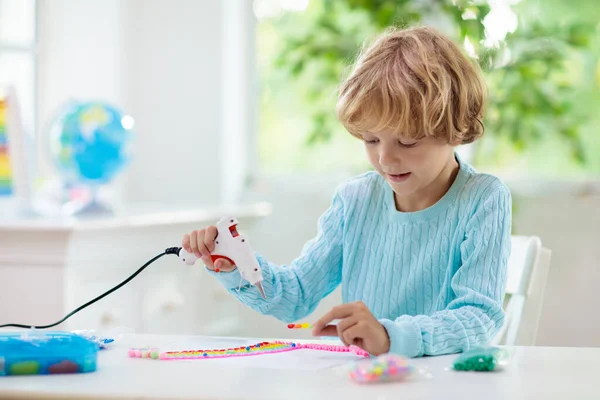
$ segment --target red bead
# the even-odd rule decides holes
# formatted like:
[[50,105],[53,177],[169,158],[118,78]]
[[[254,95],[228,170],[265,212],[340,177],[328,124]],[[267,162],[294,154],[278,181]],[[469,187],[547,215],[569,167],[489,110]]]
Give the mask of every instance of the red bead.
[[217,273],[221,272],[220,271],[220,269],[219,268],[215,268],[214,272],[215,271]]
[[286,326],[290,329],[293,329],[294,328],[294,324],[289,324]]

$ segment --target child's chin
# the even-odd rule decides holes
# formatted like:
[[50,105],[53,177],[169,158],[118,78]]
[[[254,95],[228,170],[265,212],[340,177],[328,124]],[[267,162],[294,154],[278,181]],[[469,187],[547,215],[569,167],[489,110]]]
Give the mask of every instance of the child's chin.
[[410,195],[414,193],[414,189],[410,183],[408,185],[406,182],[400,183],[395,183],[391,182],[389,183],[395,194],[400,197],[404,197]]
[[408,178],[401,181],[397,181],[390,179],[388,179],[388,183],[394,188],[396,188],[401,191],[412,191],[413,186],[413,178],[414,177],[410,176]]

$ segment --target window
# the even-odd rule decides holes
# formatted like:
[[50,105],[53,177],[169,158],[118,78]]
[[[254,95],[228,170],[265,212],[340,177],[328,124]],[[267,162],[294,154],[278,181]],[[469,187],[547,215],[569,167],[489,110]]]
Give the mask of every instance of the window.
[[15,89],[21,109],[24,127],[27,132],[33,133],[36,129],[35,118],[36,46],[36,0],[0,0],[0,86],[11,86]]
[[[310,18],[322,6],[323,1],[293,0],[255,0],[253,9],[256,19],[256,61],[259,91],[258,98],[258,131],[257,138],[258,154],[257,167],[261,173],[271,175],[304,174],[363,171],[367,166],[362,143],[348,134],[340,123],[331,123],[335,112],[335,89],[328,85],[318,98],[311,98],[311,94],[306,91],[311,81],[320,79],[320,72],[317,65],[307,65],[308,73],[296,78],[284,68],[278,68],[278,56],[288,45],[288,40],[303,29],[305,19]],[[315,109],[328,114],[329,125],[321,127],[331,139],[326,141],[311,141],[311,136],[318,125],[314,116]],[[311,60],[305,60],[310,64]]]

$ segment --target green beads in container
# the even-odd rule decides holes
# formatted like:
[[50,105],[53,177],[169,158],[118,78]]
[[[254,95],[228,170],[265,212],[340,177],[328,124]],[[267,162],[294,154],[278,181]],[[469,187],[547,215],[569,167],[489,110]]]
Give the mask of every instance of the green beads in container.
[[501,369],[508,363],[508,351],[499,347],[487,346],[482,346],[471,349],[458,356],[453,363],[453,369],[459,371],[496,371]]

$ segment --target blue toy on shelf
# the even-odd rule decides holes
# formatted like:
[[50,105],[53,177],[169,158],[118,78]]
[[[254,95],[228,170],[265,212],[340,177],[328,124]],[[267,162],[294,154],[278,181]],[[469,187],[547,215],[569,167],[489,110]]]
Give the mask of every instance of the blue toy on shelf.
[[49,332],[33,331],[25,331],[17,333],[0,333],[0,376],[15,375],[56,374],[92,372],[96,370],[97,362],[98,344],[74,333],[53,331]]

